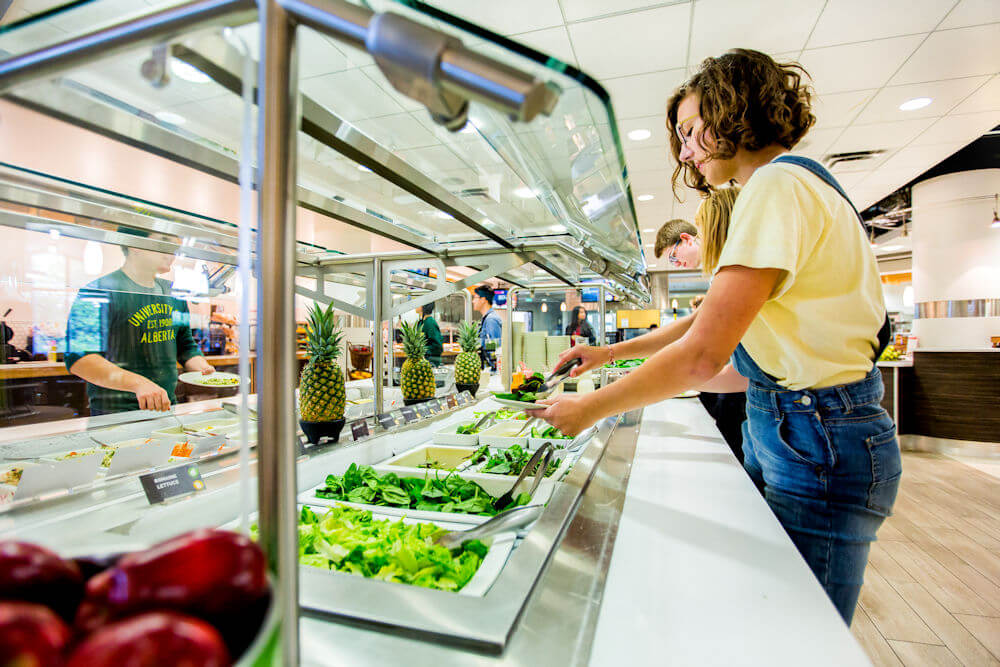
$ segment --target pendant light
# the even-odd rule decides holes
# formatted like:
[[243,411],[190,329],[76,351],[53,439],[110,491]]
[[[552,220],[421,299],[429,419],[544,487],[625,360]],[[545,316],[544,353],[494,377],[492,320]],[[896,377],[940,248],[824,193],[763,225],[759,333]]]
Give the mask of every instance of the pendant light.
[[541,306],[541,312],[547,312],[548,308],[547,307],[547,303],[545,302],[543,302]]
[[560,305],[560,311],[562,312],[566,312],[567,308],[566,307],[566,303],[564,302],[563,301]]

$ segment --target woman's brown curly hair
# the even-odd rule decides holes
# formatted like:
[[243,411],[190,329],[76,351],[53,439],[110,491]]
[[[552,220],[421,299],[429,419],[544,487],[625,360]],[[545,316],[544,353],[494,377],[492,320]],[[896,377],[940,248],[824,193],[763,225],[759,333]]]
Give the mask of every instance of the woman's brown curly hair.
[[697,73],[675,91],[668,102],[667,123],[672,153],[678,164],[670,180],[676,194],[680,173],[685,184],[706,194],[713,190],[694,166],[680,162],[681,143],[676,133],[678,106],[687,95],[696,94],[700,101],[700,114],[705,126],[699,140],[709,131],[716,142],[716,150],[709,155],[713,159],[730,159],[740,147],[752,152],[776,144],[791,149],[817,120],[811,112],[812,91],[802,80],[809,74],[797,63],[778,63],[764,53],[746,49],[733,49],[721,56],[704,60]]

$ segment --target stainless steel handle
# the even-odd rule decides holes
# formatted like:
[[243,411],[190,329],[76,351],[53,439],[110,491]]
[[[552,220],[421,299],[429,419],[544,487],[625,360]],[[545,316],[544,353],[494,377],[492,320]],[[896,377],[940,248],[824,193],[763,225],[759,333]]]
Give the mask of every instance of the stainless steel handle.
[[437,543],[449,549],[459,548],[464,542],[475,539],[482,539],[500,533],[522,527],[531,523],[541,516],[544,509],[544,505],[527,505],[513,508],[503,512],[474,528],[463,531],[453,531],[445,534],[437,539]]

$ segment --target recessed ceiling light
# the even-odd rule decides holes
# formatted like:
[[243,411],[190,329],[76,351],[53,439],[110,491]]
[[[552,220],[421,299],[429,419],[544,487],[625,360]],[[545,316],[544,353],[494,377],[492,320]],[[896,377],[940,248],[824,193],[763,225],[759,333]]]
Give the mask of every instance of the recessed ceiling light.
[[364,165],[357,165],[357,168],[359,171],[371,173],[372,171],[371,169]]
[[656,232],[656,229],[652,228],[646,228],[641,230],[643,231],[641,232],[650,233]]
[[637,141],[642,141],[646,140],[650,138],[651,134],[650,130],[646,129],[637,129],[630,131],[627,135],[630,140]]
[[919,97],[908,100],[902,103],[898,108],[902,111],[910,111],[924,108],[932,103],[932,98],[926,97]]
[[651,247],[651,248],[655,247],[655,244],[650,244],[648,243],[644,245],[647,247]]
[[159,111],[154,114],[154,117],[163,122],[174,125],[183,125],[187,120],[182,116],[176,113],[168,111]]
[[174,75],[186,81],[194,83],[207,83],[211,81],[210,77],[200,70],[185,62],[175,59],[171,59],[171,70]]
[[654,195],[648,194],[642,194],[637,197],[638,201],[643,202],[652,200],[655,198]]
[[446,212],[442,211],[436,211],[434,215],[438,218],[441,219],[453,219],[452,215]]
[[534,198],[536,195],[535,191],[530,188],[526,187],[521,187],[514,190],[515,195],[520,198],[527,199]]
[[888,252],[901,250],[905,247],[903,245],[894,244],[894,245],[883,246],[880,250]]

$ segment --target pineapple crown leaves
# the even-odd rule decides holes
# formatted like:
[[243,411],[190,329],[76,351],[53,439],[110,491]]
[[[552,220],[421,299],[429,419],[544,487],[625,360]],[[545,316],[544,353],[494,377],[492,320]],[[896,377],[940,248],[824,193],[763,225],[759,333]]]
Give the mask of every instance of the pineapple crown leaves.
[[401,326],[403,350],[408,358],[423,358],[426,353],[426,337],[421,327],[416,323],[411,323],[403,322]]
[[308,315],[307,326],[307,341],[310,357],[314,360],[333,360],[340,356],[340,343],[343,335],[339,328],[332,304],[329,304],[325,309],[315,302]]
[[480,347],[480,326],[478,322],[471,322],[467,321],[461,323],[459,327],[459,343],[463,352],[476,352]]

